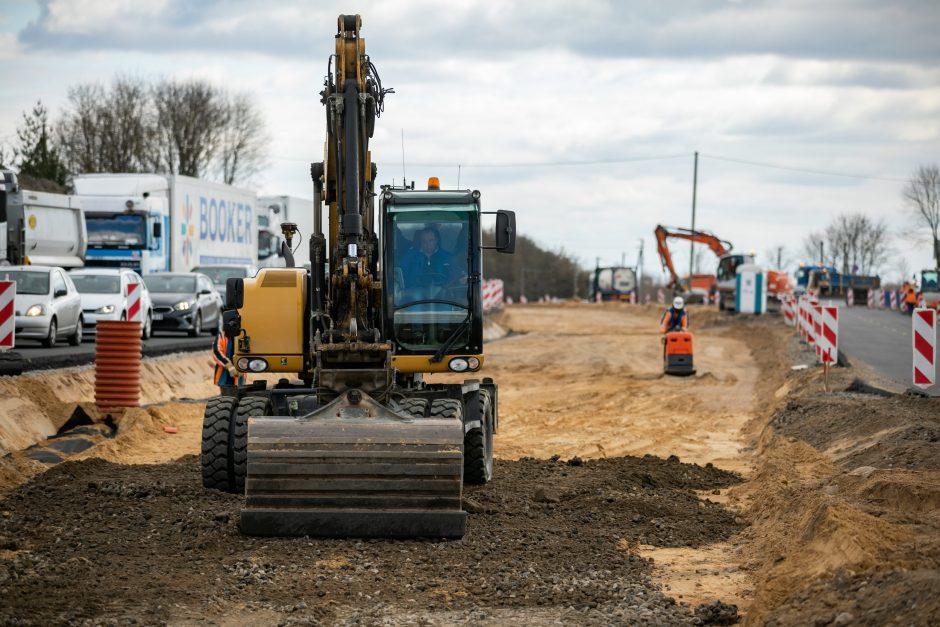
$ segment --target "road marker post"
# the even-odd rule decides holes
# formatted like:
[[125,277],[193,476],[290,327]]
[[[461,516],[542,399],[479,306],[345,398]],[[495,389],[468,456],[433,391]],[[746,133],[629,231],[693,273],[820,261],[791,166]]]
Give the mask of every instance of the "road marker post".
[[930,308],[918,308],[913,311],[912,320],[913,366],[913,385],[920,388],[928,388],[936,382],[937,311]]
[[898,292],[895,290],[890,290],[890,310],[898,310]]
[[850,288],[850,289],[847,290],[846,294],[846,298],[847,306],[851,307],[854,306],[854,290]]
[[127,286],[127,297],[128,301],[127,308],[127,322],[142,322],[141,291],[141,283],[129,283]]
[[869,309],[874,308],[874,304],[875,292],[873,288],[869,288],[867,294],[867,305]]
[[657,303],[660,304],[664,304],[665,302],[665,296],[664,292],[662,288],[657,289]]
[[14,309],[15,305],[16,285],[16,281],[0,280],[0,353],[14,348],[15,340],[15,314]]
[[821,332],[818,338],[818,344],[823,365],[824,371],[824,383],[826,392],[830,392],[829,379],[829,370],[831,365],[836,363],[838,359],[838,326],[839,308],[836,306],[825,306],[820,308],[820,319]]

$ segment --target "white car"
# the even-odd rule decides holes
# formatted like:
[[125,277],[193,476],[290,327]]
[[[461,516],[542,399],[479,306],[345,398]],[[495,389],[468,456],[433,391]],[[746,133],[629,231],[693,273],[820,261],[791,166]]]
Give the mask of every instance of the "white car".
[[44,346],[51,347],[64,335],[73,346],[80,345],[82,338],[82,321],[81,298],[72,281],[64,270],[56,267],[27,265],[21,266],[0,267],[0,279],[16,281],[16,293],[14,306],[15,334],[16,339],[32,339],[41,341]]
[[98,320],[126,320],[128,316],[128,285],[139,284],[142,327],[142,339],[149,339],[152,333],[153,309],[149,291],[146,285],[137,273],[129,269],[95,268],[88,268],[71,271],[70,276],[81,296],[81,304],[84,320],[84,329],[86,333],[95,333]]

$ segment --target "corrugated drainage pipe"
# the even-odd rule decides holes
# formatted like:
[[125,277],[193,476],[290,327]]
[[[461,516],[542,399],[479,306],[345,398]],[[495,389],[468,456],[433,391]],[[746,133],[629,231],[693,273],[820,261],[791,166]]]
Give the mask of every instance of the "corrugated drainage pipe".
[[140,406],[141,336],[141,322],[119,321],[99,321],[97,324],[95,366],[95,402],[99,409],[106,410]]

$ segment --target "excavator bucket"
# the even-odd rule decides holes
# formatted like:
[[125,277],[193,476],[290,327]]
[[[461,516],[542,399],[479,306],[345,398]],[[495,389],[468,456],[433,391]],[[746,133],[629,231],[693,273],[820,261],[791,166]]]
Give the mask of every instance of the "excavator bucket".
[[436,417],[418,418],[398,413],[359,391],[345,392],[335,400],[304,417],[251,417],[248,426],[246,505],[241,514],[241,530],[248,535],[273,536],[417,538],[461,538],[466,530],[466,513],[460,508],[463,477],[463,426],[459,418]]

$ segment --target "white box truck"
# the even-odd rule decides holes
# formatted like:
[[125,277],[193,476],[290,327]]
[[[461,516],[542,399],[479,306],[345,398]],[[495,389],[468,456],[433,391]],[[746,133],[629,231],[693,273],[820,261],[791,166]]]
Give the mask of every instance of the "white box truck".
[[66,268],[76,268],[84,265],[87,241],[86,228],[81,201],[75,196],[26,190],[22,190],[13,171],[0,171],[0,261],[15,265],[27,264],[56,266]]
[[257,247],[255,211],[256,195],[248,190],[180,175],[132,174],[87,174],[74,177],[74,187],[85,209],[88,237],[87,266],[129,267],[142,274],[163,271],[189,272],[194,266],[208,264],[257,265]]
[[284,267],[285,261],[280,255],[280,244],[283,239],[280,228],[281,222],[291,222],[296,223],[301,239],[294,239],[293,245],[296,250],[294,256],[296,266],[301,267],[310,262],[308,237],[312,234],[314,218],[312,200],[289,196],[281,195],[279,196],[262,196],[258,198],[258,259],[260,267]]

